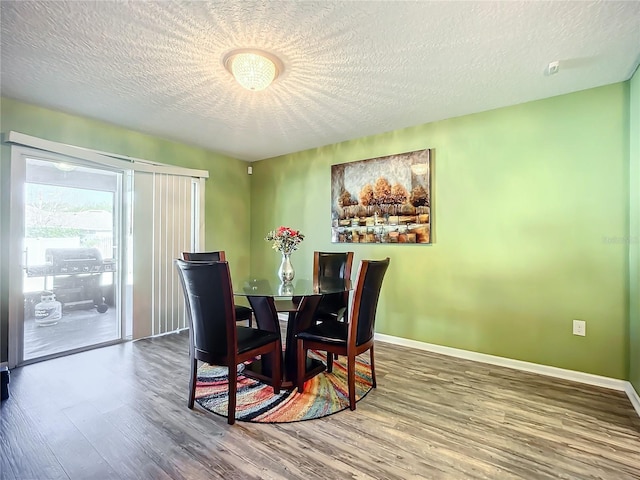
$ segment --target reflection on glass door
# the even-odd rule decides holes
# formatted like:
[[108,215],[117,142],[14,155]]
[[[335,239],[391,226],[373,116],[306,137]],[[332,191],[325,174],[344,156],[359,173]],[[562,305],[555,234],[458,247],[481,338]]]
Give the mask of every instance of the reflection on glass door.
[[118,251],[121,173],[41,159],[29,158],[26,163],[25,204],[24,270],[23,275],[24,310],[23,361],[67,352],[121,339],[119,298]]

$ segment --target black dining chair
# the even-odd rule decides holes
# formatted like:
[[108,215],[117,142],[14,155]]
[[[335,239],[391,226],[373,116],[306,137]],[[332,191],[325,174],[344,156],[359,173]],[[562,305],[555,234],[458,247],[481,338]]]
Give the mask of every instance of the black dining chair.
[[[344,280],[351,279],[351,274],[354,252],[323,252],[315,251],[313,269],[314,283],[322,285],[323,281]],[[343,320],[348,310],[349,295],[349,291],[325,295],[322,297],[314,315],[314,320],[316,323],[326,320]],[[336,360],[339,355],[335,355]]]
[[176,264],[184,293],[190,327],[189,331],[190,343],[190,373],[188,407],[192,409],[194,405],[198,360],[213,365],[227,366],[229,383],[228,424],[234,424],[235,418],[237,387],[237,365],[260,355],[272,354],[272,372],[271,383],[275,394],[279,393],[281,385],[281,364],[282,350],[279,332],[273,332],[236,325],[232,284],[227,262],[189,262],[177,259]]
[[[323,279],[332,280],[350,280],[354,253],[352,252],[323,252],[315,251],[313,269],[314,283],[321,285]],[[316,322],[327,320],[338,320],[343,319],[348,309],[349,291],[325,295],[321,299],[314,316]]]
[[300,393],[304,391],[304,378],[307,353],[309,349],[327,351],[327,370],[331,373],[333,360],[331,353],[347,357],[348,388],[350,409],[354,411],[356,407],[355,392],[355,361],[357,356],[366,351],[370,351],[372,386],[376,387],[374,355],[374,337],[377,306],[382,283],[390,261],[388,257],[381,261],[366,260],[360,261],[350,318],[343,322],[336,319],[329,320],[313,325],[297,334],[297,386]]
[[[213,251],[209,252],[183,252],[183,260],[190,261],[226,261],[225,251]],[[236,317],[237,321],[248,321],[248,326],[252,327],[253,312],[251,308],[240,305],[235,305]]]

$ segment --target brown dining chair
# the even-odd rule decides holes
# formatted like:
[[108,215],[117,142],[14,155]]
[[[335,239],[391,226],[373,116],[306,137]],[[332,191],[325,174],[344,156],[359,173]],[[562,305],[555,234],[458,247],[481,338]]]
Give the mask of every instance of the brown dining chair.
[[[352,252],[324,252],[314,251],[314,263],[313,267],[314,283],[321,284],[323,279],[340,279],[345,280],[350,279],[354,253]],[[349,291],[325,295],[321,299],[314,316],[316,322],[327,320],[343,319],[348,309]]]
[[228,424],[234,424],[235,418],[237,387],[237,365],[260,355],[272,354],[272,374],[271,383],[275,394],[279,393],[281,385],[281,361],[282,351],[280,333],[236,325],[232,284],[227,262],[189,262],[177,259],[176,264],[184,293],[189,321],[190,373],[188,407],[192,409],[194,405],[198,360],[213,365],[227,366],[229,379]]
[[300,393],[304,392],[305,368],[308,349],[327,351],[327,370],[331,373],[333,360],[331,353],[346,356],[347,360],[347,365],[349,400],[350,409],[354,411],[356,407],[355,394],[355,357],[368,350],[370,351],[372,386],[376,387],[374,355],[374,331],[377,306],[383,279],[390,261],[388,257],[381,261],[365,260],[361,261],[359,266],[350,317],[348,321],[342,322],[336,319],[323,321],[300,332],[296,335],[297,341],[297,386]]
[[[226,261],[225,251],[213,251],[209,252],[183,252],[183,260],[188,261]],[[248,326],[252,327],[253,312],[251,308],[240,305],[235,305],[236,317],[237,321],[248,321]]]

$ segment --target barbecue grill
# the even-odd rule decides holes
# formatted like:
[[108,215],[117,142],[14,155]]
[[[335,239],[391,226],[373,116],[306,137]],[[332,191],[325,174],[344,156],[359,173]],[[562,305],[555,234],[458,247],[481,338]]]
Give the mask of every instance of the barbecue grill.
[[98,312],[105,313],[108,309],[100,282],[103,272],[115,272],[115,260],[104,261],[98,249],[94,248],[50,248],[45,250],[45,265],[28,266],[26,272],[28,277],[53,277],[53,283],[52,290],[57,300],[62,303],[63,311],[75,308],[96,308]]

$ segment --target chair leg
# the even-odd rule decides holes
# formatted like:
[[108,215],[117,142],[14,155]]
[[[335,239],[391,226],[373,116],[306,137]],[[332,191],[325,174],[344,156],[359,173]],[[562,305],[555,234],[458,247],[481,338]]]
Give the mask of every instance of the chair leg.
[[326,362],[327,366],[327,372],[330,373],[331,373],[333,368],[333,364],[334,354],[330,352],[327,352]]
[[253,314],[250,314],[248,318],[248,324],[249,328],[252,328],[252,322]]
[[228,385],[229,389],[228,396],[228,424],[232,426],[235,422],[236,399],[237,395],[237,365],[229,365],[228,378]]
[[375,388],[377,387],[375,370],[374,353],[374,346],[372,345],[370,349],[370,363],[371,371],[372,383],[372,387]]
[[297,387],[299,393],[304,393],[304,381],[306,366],[306,351],[304,347],[304,341],[301,339],[297,339]]
[[351,411],[356,409],[355,388],[355,355],[349,354],[347,357],[348,383],[349,402]]
[[280,391],[282,379],[281,369],[282,359],[282,349],[281,342],[278,340],[276,343],[276,347],[274,352],[272,356],[272,385],[274,394],[278,394]]
[[188,404],[188,408],[193,409],[194,405],[195,393],[197,378],[197,359],[191,357],[189,388]]

